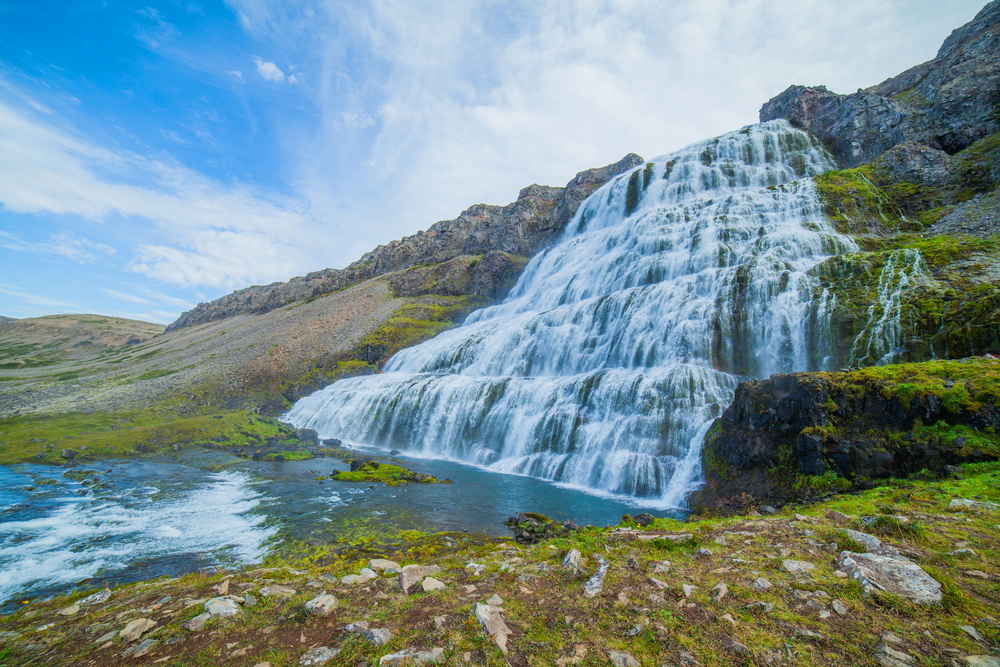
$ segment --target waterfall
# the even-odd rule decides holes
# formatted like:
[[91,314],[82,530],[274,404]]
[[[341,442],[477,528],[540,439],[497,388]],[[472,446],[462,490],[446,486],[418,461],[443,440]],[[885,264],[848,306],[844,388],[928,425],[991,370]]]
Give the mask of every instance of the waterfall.
[[403,450],[410,455],[451,459],[582,487],[596,492],[643,497],[649,504],[679,507],[700,479],[700,445],[709,423],[728,405],[741,376],[765,377],[778,372],[824,369],[828,358],[827,304],[811,299],[816,281],[805,272],[830,256],[858,249],[850,239],[835,232],[823,214],[811,178],[836,166],[817,140],[779,119],[711,139],[653,160],[605,184],[583,203],[557,244],[533,258],[504,302],[472,313],[463,325],[395,355],[380,375],[343,380],[297,402],[285,418],[293,424],[356,443]]

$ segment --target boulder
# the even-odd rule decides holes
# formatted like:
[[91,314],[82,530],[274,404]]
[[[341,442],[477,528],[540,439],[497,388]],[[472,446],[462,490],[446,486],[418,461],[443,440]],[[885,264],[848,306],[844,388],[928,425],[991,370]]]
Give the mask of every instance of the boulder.
[[425,577],[421,583],[421,586],[424,592],[431,592],[443,589],[446,587],[444,583],[432,577]]
[[338,602],[333,595],[323,594],[305,603],[305,608],[308,613],[315,616],[324,617],[329,616],[332,611],[337,608]]
[[837,557],[836,565],[851,578],[860,582],[866,591],[877,590],[895,594],[920,604],[940,603],[942,599],[941,585],[917,565],[902,557],[893,557],[876,554],[861,554],[845,551]]
[[402,569],[399,564],[393,561],[385,559],[371,559],[368,564],[368,568],[376,572],[385,575],[400,573]]
[[73,460],[79,455],[79,451],[72,449],[69,448],[61,450],[60,456],[64,459],[69,460]]
[[409,595],[421,591],[420,584],[424,578],[430,574],[427,567],[419,565],[407,565],[401,568],[399,579],[399,584],[404,593]]

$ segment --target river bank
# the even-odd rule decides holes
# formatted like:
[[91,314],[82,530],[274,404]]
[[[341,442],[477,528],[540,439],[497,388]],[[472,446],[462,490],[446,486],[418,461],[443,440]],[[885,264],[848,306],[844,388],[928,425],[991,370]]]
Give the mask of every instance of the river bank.
[[[508,539],[439,534],[399,549],[362,557],[302,558],[278,568],[221,569],[111,588],[104,601],[84,602],[92,590],[32,603],[0,620],[3,664],[148,664],[193,665],[402,664],[389,657],[411,648],[442,664],[514,665],[625,664],[791,664],[992,665],[997,658],[1000,630],[995,611],[1000,601],[999,464],[964,465],[959,478],[901,481],[774,516],[757,514],[681,522],[658,519],[652,525],[586,529],[532,546],[518,546]],[[940,597],[920,601],[903,589],[866,591],[842,556],[842,552],[894,554],[931,577],[925,591]],[[362,569],[378,556],[431,568],[404,576],[382,570],[373,577]],[[203,615],[212,598],[227,599],[208,606],[233,610],[231,617]],[[485,618],[493,638],[482,629]]]

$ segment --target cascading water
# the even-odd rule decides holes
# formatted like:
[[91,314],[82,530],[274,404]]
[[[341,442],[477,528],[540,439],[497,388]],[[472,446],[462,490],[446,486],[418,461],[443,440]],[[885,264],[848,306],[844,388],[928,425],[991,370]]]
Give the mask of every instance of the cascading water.
[[396,448],[418,456],[460,460],[503,472],[532,475],[601,492],[643,497],[652,504],[679,507],[700,479],[700,443],[709,424],[731,400],[739,375],[765,377],[778,372],[822,369],[828,356],[825,305],[810,298],[815,286],[806,271],[831,255],[857,249],[851,240],[834,232],[823,214],[810,177],[836,167],[819,142],[783,121],[772,121],[709,140],[654,160],[606,184],[583,203],[558,244],[533,259],[504,303],[472,313],[462,326],[393,356],[383,374],[340,381],[298,402],[285,418],[295,425],[367,445]]

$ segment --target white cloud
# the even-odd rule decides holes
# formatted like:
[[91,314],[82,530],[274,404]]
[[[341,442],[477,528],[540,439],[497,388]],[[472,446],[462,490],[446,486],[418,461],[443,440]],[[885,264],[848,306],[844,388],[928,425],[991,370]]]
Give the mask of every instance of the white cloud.
[[72,231],[66,230],[50,236],[48,241],[39,243],[26,242],[16,234],[0,230],[0,247],[11,250],[41,254],[62,256],[78,263],[93,263],[99,261],[103,257],[115,254],[116,250],[109,246],[76,236]]
[[252,59],[256,66],[259,75],[266,81],[275,81],[280,82],[285,80],[285,74],[275,63],[266,61],[257,56]]
[[145,304],[152,304],[153,302],[147,299],[134,295],[111,289],[101,288],[101,291],[117,299],[134,303]]
[[76,305],[27,292],[16,286],[0,284],[0,293],[13,296],[23,302],[35,305],[68,309],[63,312],[80,312]]
[[236,80],[241,83],[245,83],[244,78],[243,80],[242,72],[238,70],[234,70],[227,73],[233,75]]
[[[78,215],[91,220],[117,222],[117,215],[128,219],[132,234],[146,240],[136,248],[136,256],[129,264],[129,270],[179,286],[232,289],[253,283],[287,279],[330,261],[318,258],[324,247],[337,248],[338,225],[318,222],[310,216],[307,202],[258,189],[238,182],[221,183],[180,165],[167,156],[154,159],[126,151],[105,149],[0,103],[0,203],[12,213]],[[65,233],[54,235],[48,244],[26,244],[6,233],[3,245],[21,245],[18,249],[64,255],[75,261],[92,261],[99,253],[110,254],[114,249]]]

